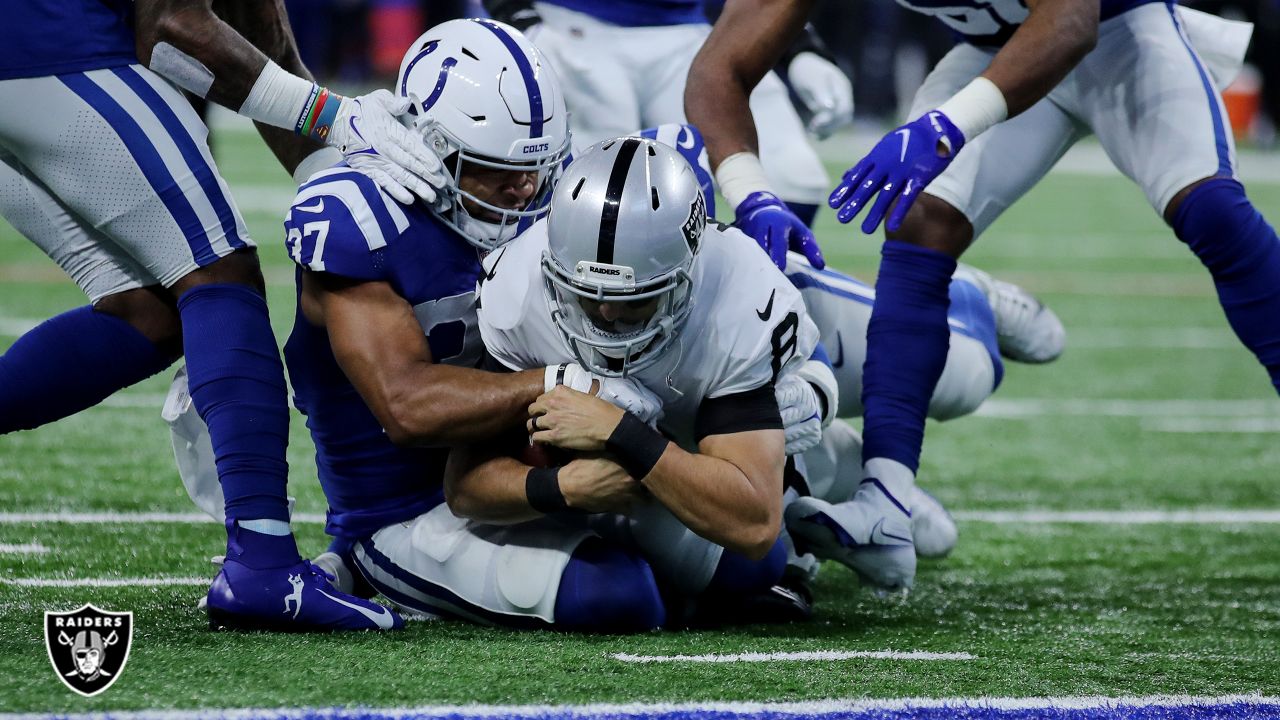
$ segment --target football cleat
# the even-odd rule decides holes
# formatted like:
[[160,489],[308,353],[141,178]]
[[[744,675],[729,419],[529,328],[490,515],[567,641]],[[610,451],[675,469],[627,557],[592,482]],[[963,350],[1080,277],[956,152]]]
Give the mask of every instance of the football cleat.
[[887,494],[877,480],[868,477],[849,501],[834,504],[812,497],[799,498],[785,510],[786,525],[798,551],[812,553],[822,559],[836,560],[852,569],[865,584],[882,593],[906,592],[912,586],[916,569],[916,553],[913,542],[910,512]]
[[391,630],[403,627],[403,620],[397,613],[380,605],[337,590],[330,584],[333,577],[306,559],[290,567],[256,570],[229,558],[224,562],[207,595],[206,608],[211,629],[258,630],[285,632],[321,632],[345,630]]
[[958,540],[958,529],[952,516],[938,500],[916,485],[912,493],[911,514],[911,524],[913,539],[917,556],[924,558],[943,558],[953,550]]
[[968,281],[983,292],[994,314],[998,346],[1002,356],[1018,362],[1036,364],[1051,362],[1064,352],[1066,335],[1064,326],[1055,313],[1029,292],[1020,286],[994,278],[989,274],[971,266],[961,264],[954,275],[955,279]]
[[331,549],[317,556],[312,562],[329,576],[334,587],[344,593],[367,599],[372,599],[379,593],[358,570],[354,569],[344,556],[333,551],[331,544]]

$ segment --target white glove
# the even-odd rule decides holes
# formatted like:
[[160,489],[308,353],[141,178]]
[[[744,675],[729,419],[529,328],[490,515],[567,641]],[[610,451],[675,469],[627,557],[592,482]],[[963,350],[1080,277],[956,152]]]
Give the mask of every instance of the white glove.
[[[653,393],[639,383],[630,379],[605,377],[594,374],[575,363],[566,363],[559,365],[547,366],[544,375],[544,392],[550,392],[557,384],[562,384],[575,390],[594,395],[624,410],[632,413],[648,424],[654,424],[661,414],[662,401]],[[597,390],[592,393],[592,384],[598,382]]]
[[853,122],[853,91],[850,79],[839,67],[814,52],[799,52],[786,68],[790,85],[811,115],[807,129],[821,140],[836,130]]
[[822,432],[821,406],[816,392],[809,382],[792,373],[781,379],[775,385],[775,395],[784,427],[786,455],[793,455],[802,453],[814,447],[821,441]]
[[387,90],[381,89],[362,96],[343,99],[327,138],[327,143],[341,151],[349,165],[369,177],[400,203],[413,204],[415,195],[429,204],[436,202],[438,189],[445,187],[448,177],[441,160],[420,135],[401,124],[398,118],[407,112],[411,100],[397,97]]

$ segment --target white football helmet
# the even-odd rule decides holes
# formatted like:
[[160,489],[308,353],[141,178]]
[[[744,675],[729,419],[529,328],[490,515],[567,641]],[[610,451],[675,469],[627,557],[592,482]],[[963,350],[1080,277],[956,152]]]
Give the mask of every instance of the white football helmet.
[[[488,19],[462,19],[445,22],[428,30],[414,42],[402,60],[395,92],[413,101],[404,122],[424,135],[427,143],[444,161],[452,177],[432,212],[478,247],[490,251],[515,236],[520,220],[539,216],[570,147],[566,108],[558,80],[540,52],[516,28]],[[520,209],[504,208],[479,198],[459,187],[465,172],[476,167],[536,173],[534,197]]]
[[693,169],[675,149],[649,139],[626,137],[595,144],[569,166],[553,194],[548,221],[548,248],[541,259],[545,290],[554,323],[578,363],[603,376],[625,376],[655,362],[676,338],[690,310],[693,265],[707,222],[705,198]]

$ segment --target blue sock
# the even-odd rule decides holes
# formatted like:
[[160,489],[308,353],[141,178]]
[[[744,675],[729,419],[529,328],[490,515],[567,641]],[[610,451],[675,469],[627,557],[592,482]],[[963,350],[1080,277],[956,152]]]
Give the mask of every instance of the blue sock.
[[647,631],[661,626],[665,621],[666,613],[650,566],[640,557],[598,539],[587,539],[575,550],[561,578],[555,606],[555,624],[558,629],[583,632],[625,633]]
[[963,324],[964,328],[955,331],[978,340],[984,345],[992,360],[994,372],[993,392],[1001,383],[1004,370],[997,339],[994,314],[984,293],[976,286],[966,280],[953,280],[949,288],[950,308],[947,316]]
[[1194,189],[1182,202],[1172,223],[1178,238],[1188,245],[1210,272],[1229,323],[1244,345],[1254,353],[1268,372],[1274,387],[1280,392],[1280,240],[1275,231],[1249,201],[1240,182],[1227,178],[1214,178]]
[[84,306],[51,318],[20,337],[0,358],[0,434],[33,428],[66,417],[93,406],[117,391],[154,375],[172,364],[176,356],[162,351],[125,320]]
[[914,473],[918,470],[926,416],[930,398],[943,370],[949,345],[948,311],[950,278],[956,267],[956,261],[943,253],[899,241],[889,240],[883,244],[881,265],[876,285],[876,299],[868,327],[862,398],[864,406],[864,459],[886,458],[902,464]]
[[781,539],[778,539],[765,557],[759,560],[752,560],[738,553],[725,549],[712,578],[704,592],[702,597],[732,597],[755,593],[766,590],[779,582],[785,569],[787,553]]
[[[286,493],[288,467],[285,458],[289,421],[283,367],[269,321],[265,299],[250,287],[236,284],[208,284],[187,291],[178,301],[183,331],[190,394],[197,410],[208,426],[224,496],[228,521],[258,519],[289,520]],[[247,557],[246,564],[273,567],[283,564],[290,552],[296,557],[292,536],[265,535],[245,530],[248,534],[279,541],[279,553],[269,551],[267,540],[251,543],[263,557]]]
[[812,227],[819,205],[794,202],[785,202],[788,208],[807,226]]

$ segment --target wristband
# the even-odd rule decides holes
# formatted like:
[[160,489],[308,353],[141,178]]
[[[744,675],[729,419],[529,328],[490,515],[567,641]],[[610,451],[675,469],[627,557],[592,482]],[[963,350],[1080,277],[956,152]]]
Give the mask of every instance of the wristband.
[[560,487],[558,476],[560,467],[531,467],[526,476],[525,487],[527,502],[535,510],[544,514],[560,513],[572,510],[568,505]]
[[648,476],[665,451],[670,441],[635,415],[628,411],[606,441],[606,449],[615,456],[620,466],[630,474],[633,479],[639,481]]
[[716,170],[715,178],[722,194],[731,207],[736,208],[754,192],[773,192],[758,156],[750,152],[738,152],[723,160]]
[[985,77],[979,76],[936,109],[942,113],[960,130],[967,142],[991,127],[1007,119],[1008,115],[1007,101],[998,87]]
[[242,115],[271,126],[292,130],[298,134],[325,142],[343,98],[312,82],[286,71],[273,61],[268,60],[238,112]]
[[332,127],[340,106],[343,100],[342,96],[335,94],[324,88],[314,85],[307,102],[299,116],[294,128],[297,134],[314,139],[322,143],[327,142],[329,132]]

